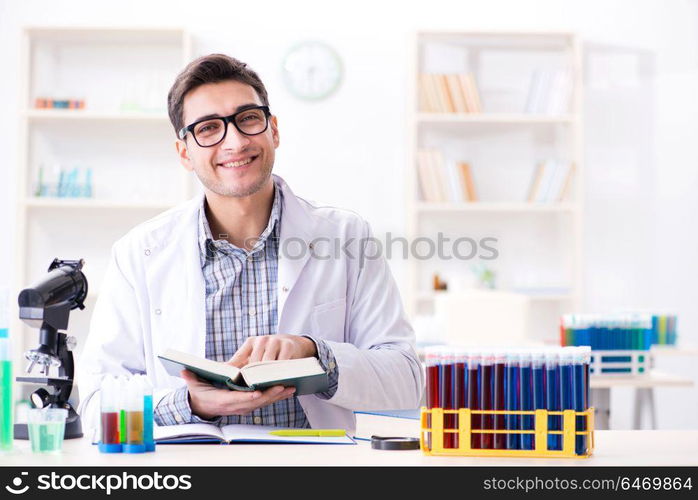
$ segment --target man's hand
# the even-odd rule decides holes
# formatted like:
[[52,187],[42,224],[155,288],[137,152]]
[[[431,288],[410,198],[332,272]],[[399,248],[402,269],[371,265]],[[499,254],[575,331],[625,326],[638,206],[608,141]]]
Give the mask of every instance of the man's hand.
[[308,357],[313,357],[317,355],[315,343],[310,338],[295,335],[281,334],[272,335],[248,337],[244,343],[228,362],[228,363],[240,368],[248,364],[259,361],[292,359]]
[[295,387],[274,386],[263,391],[244,392],[217,388],[210,384],[200,380],[195,374],[187,370],[183,370],[181,374],[188,387],[190,406],[193,413],[204,419],[210,420],[218,416],[235,415],[247,415],[256,409],[290,397],[295,393]]

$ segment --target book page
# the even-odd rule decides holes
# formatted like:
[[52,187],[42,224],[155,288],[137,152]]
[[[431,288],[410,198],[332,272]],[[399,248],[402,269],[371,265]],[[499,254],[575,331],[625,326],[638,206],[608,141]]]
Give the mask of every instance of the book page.
[[183,440],[199,438],[212,438],[220,440],[225,440],[223,433],[219,427],[211,424],[196,423],[198,424],[186,424],[167,426],[154,426],[153,433],[155,441],[175,439],[181,439]]
[[254,363],[247,365],[241,369],[241,374],[249,386],[269,381],[301,377],[311,375],[315,375],[324,373],[324,371],[316,358],[309,357],[307,358],[285,360],[278,360]]

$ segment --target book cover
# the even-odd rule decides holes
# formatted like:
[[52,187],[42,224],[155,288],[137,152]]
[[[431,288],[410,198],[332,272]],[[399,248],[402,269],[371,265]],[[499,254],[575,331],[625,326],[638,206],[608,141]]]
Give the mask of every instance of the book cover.
[[164,353],[158,356],[169,374],[179,377],[182,368],[191,371],[201,378],[206,380],[219,387],[240,391],[248,391],[261,390],[277,385],[296,388],[295,396],[328,391],[329,379],[316,358],[309,358],[268,361],[253,363],[239,369],[231,365],[210,360],[170,349]]

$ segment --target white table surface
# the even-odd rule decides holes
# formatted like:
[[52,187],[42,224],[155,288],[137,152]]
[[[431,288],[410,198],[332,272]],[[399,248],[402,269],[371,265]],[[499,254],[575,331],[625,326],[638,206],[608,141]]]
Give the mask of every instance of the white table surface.
[[596,376],[592,375],[590,378],[590,388],[595,389],[618,387],[653,388],[656,387],[690,387],[694,385],[693,380],[680,376],[652,370],[649,374],[632,376],[622,375],[606,375]]
[[[359,440],[357,445],[277,445],[269,444],[197,445],[159,445],[155,453],[135,455],[115,454],[101,454],[86,438],[65,441],[63,451],[55,455],[32,454],[28,441],[15,441],[15,447],[10,453],[0,454],[0,465],[35,466],[71,465],[76,466],[176,466],[199,465],[205,466],[228,465],[271,465],[300,466],[304,465],[389,466],[469,465],[474,466],[507,466],[526,465],[559,466],[573,465],[596,466],[698,466],[698,430],[630,431],[609,430],[595,432],[596,450],[590,459],[505,458],[447,457],[429,457],[418,451],[386,451],[372,450],[368,442]],[[359,416],[365,421],[358,427],[363,429],[358,435],[375,430],[378,434],[390,428],[400,435],[418,434],[419,421],[384,417]]]
[[652,345],[651,350],[652,354],[660,356],[698,356],[698,345],[694,344],[679,344],[674,346],[668,345]]

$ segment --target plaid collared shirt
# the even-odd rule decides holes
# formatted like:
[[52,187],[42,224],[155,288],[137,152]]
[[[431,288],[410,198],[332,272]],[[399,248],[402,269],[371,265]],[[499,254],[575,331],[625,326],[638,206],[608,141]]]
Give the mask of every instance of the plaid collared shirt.
[[[282,220],[282,192],[275,184],[273,205],[267,226],[250,251],[236,247],[224,239],[213,239],[205,213],[205,199],[199,210],[199,243],[202,271],[205,279],[206,293],[206,358],[221,362],[229,360],[247,338],[252,336],[277,334],[278,313],[277,304],[278,258],[280,227]],[[161,425],[208,422],[220,425],[235,424],[253,424],[283,427],[309,427],[309,423],[297,397],[292,397],[258,409],[245,416],[229,415],[206,421],[192,414],[189,403],[187,387],[183,386],[164,397],[154,411],[156,424]],[[316,343],[319,361],[329,374],[330,390],[319,397],[330,398],[337,390],[338,372],[333,354],[324,340],[308,337]]]

